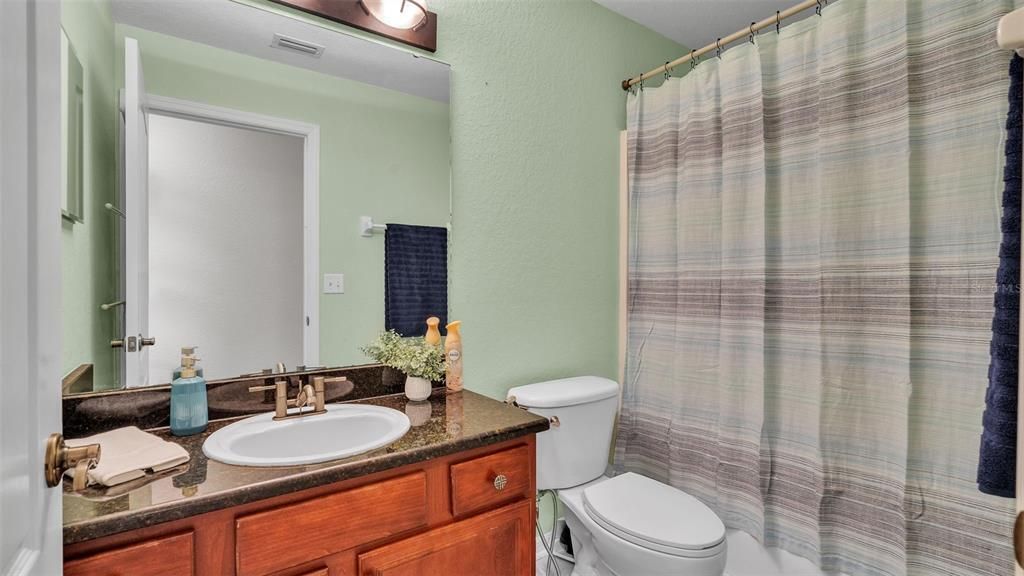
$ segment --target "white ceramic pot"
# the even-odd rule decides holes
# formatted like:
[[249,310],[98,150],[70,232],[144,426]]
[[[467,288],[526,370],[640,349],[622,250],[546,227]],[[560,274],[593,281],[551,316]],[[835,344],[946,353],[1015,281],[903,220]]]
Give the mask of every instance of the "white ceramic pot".
[[428,379],[420,377],[415,377],[410,375],[406,377],[405,390],[405,394],[407,398],[413,401],[421,401],[425,400],[430,396],[431,390],[431,383]]

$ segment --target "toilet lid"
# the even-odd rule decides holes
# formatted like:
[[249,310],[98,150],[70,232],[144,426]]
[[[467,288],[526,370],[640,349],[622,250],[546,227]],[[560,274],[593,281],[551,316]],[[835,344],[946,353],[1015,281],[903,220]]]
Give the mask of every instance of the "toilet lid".
[[694,552],[714,547],[722,543],[725,537],[725,526],[712,510],[691,495],[652,479],[633,473],[626,473],[584,489],[583,494],[584,508],[595,522],[624,539],[638,545],[672,554],[687,556]]

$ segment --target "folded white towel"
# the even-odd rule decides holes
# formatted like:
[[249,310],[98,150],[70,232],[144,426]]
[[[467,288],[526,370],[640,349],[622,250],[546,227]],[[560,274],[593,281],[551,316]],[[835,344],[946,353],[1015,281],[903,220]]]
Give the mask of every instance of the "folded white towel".
[[97,442],[101,447],[99,462],[88,474],[90,484],[100,484],[106,486],[112,486],[144,476],[147,471],[158,472],[187,462],[190,458],[188,452],[179,445],[162,439],[152,434],[143,431],[136,427],[126,427],[88,437],[67,440],[66,444],[73,447]]

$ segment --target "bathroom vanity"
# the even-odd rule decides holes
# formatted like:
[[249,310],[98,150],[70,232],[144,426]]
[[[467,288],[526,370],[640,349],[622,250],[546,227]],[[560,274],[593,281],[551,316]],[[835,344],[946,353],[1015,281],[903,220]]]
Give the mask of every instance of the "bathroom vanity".
[[77,495],[65,488],[64,503],[65,575],[98,575],[330,575],[467,574],[516,575],[533,574],[535,499],[535,435],[550,426],[544,418],[468,391],[452,394],[437,389],[427,402],[412,403],[399,395],[362,399],[360,403],[389,407],[408,413],[414,425],[402,439],[387,447],[343,460],[314,465],[271,468],[234,466],[206,459],[201,448],[204,438],[231,421],[215,421],[203,435],[174,439],[188,449],[192,458],[187,468],[113,489],[93,489]]

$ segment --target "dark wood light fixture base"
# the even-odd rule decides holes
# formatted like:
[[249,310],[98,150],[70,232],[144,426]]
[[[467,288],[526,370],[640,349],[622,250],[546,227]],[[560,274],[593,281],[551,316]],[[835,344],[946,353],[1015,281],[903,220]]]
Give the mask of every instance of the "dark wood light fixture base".
[[428,11],[426,24],[414,30],[393,28],[381,22],[366,12],[360,5],[358,0],[270,0],[278,4],[299,10],[309,14],[349,26],[431,52],[436,52],[437,36],[437,14]]

